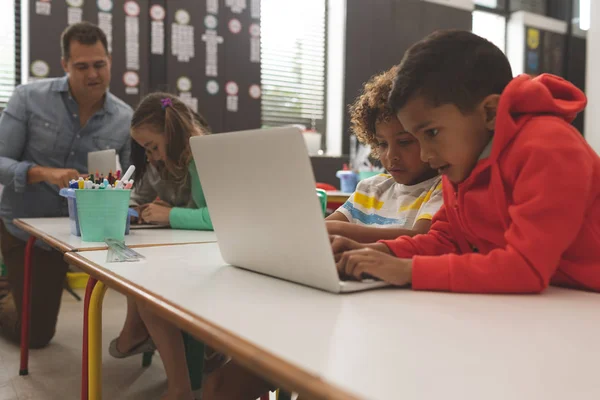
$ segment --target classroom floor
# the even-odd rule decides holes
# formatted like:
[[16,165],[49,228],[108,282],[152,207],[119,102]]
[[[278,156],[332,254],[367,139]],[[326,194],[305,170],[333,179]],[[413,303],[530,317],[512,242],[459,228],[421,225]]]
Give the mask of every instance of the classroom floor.
[[[39,350],[30,350],[29,376],[24,377],[19,376],[18,371],[20,355],[18,347],[0,338],[0,400],[67,400],[80,398],[81,366],[81,353],[83,302],[79,302],[68,293],[64,292],[56,335],[49,347]],[[110,290],[106,294],[103,311],[103,398],[108,399],[147,400],[158,399],[166,389],[166,379],[160,358],[156,355],[150,368],[141,368],[141,356],[118,360],[109,356],[107,349],[109,343],[119,332],[125,316],[126,302],[124,296]],[[83,290],[77,290],[78,294],[83,297]]]

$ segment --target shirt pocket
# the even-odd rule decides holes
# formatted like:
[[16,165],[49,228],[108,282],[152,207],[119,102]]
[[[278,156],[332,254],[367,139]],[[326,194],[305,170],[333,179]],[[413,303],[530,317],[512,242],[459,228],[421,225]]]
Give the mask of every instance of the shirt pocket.
[[54,150],[58,141],[59,125],[54,122],[33,114],[29,120],[28,129],[28,147],[35,150],[46,154],[50,151]]
[[123,145],[122,141],[119,140],[113,137],[109,137],[98,135],[92,137],[93,146],[98,150],[115,149],[118,154]]

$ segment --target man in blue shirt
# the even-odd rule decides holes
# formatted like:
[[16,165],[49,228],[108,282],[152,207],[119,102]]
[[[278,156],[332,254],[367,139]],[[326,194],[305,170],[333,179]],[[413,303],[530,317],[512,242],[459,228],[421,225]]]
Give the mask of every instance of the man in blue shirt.
[[[17,87],[0,119],[0,184],[4,185],[0,208],[1,250],[7,270],[11,291],[0,300],[0,332],[12,341],[19,342],[21,305],[22,297],[24,252],[28,235],[11,223],[14,218],[50,217],[68,216],[67,201],[58,194],[59,188],[68,186],[68,182],[87,172],[87,152],[114,148],[118,152],[123,169],[128,167],[130,155],[129,127],[132,114],[131,108],[108,91],[111,75],[111,57],[108,52],[106,35],[96,26],[89,23],[78,23],[67,28],[62,35],[62,63],[66,76],[62,78],[45,79]],[[67,267],[61,254],[38,241],[32,255],[31,347],[43,347],[53,338],[55,329]]]

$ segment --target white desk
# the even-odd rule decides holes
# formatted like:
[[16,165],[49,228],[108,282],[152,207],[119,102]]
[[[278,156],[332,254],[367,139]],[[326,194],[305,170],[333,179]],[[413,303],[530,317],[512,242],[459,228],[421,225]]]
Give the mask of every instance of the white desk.
[[[31,253],[35,240],[40,240],[62,253],[74,251],[88,251],[108,248],[105,243],[84,242],[81,238],[71,234],[69,218],[57,218],[14,219],[14,224],[31,235],[25,253],[22,312],[21,319],[22,323],[21,327],[22,337],[29,337],[30,310],[28,305],[31,294]],[[146,229],[144,230],[130,230],[130,234],[125,236],[125,243],[130,247],[143,247],[182,244],[216,242],[216,236],[214,232],[204,231],[161,229]],[[26,340],[21,340],[21,361],[19,375],[28,375],[28,344]],[[88,306],[88,300],[87,291],[94,287],[87,284],[84,311],[87,316]],[[84,352],[83,359],[87,357]]]
[[68,253],[66,259],[117,290],[145,300],[154,310],[204,341],[289,389],[318,398],[341,399],[357,398],[382,399],[532,400],[596,399],[600,398],[599,359],[600,353],[600,295],[550,287],[543,295],[464,295],[391,289],[341,295],[334,295],[224,265],[216,243],[173,247],[169,246],[137,249],[148,258],[142,263],[106,263],[106,251]]
[[328,190],[327,195],[328,202],[344,203],[352,194],[353,193],[347,193],[339,191],[329,191]]
[[[62,252],[107,249],[107,245],[102,242],[98,243],[92,242],[84,242],[81,237],[75,236],[71,234],[70,229],[69,219],[65,217],[61,218],[46,218],[16,219],[14,224],[38,239],[45,242],[57,250]],[[140,247],[160,245],[167,245],[197,243],[216,242],[216,236],[214,232],[210,231],[180,230],[172,229],[139,229],[135,230],[130,230],[129,234],[125,236],[125,242],[128,247]]]

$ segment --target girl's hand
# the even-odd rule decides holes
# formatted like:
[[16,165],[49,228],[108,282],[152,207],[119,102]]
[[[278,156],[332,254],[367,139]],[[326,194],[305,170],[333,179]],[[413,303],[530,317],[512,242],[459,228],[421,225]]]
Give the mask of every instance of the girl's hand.
[[165,224],[166,226],[170,221],[169,217],[170,215],[171,207],[167,207],[162,205],[154,204],[145,205],[141,211],[141,220],[146,223],[154,224],[159,225]]

